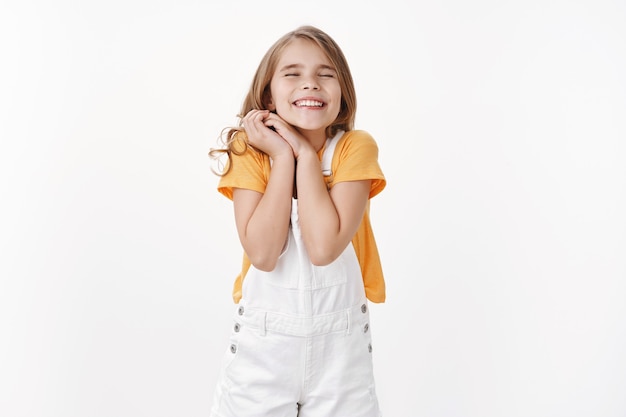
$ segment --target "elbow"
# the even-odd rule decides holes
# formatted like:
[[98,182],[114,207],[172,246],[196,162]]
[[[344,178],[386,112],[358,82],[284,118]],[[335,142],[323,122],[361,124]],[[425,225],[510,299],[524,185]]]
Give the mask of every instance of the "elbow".
[[305,245],[310,262],[315,266],[326,266],[334,262],[337,258],[338,259],[348,246],[349,242],[344,244],[335,239],[334,241],[310,242],[305,241]]
[[332,263],[338,258],[339,254],[337,254],[327,250],[314,250],[309,252],[309,258],[311,262],[314,266],[326,266]]
[[271,244],[265,245],[249,245],[247,248],[244,244],[244,249],[251,264],[257,269],[264,272],[270,272],[275,269],[284,250],[286,243],[281,244],[283,245],[275,245]]
[[259,256],[253,257],[249,256],[250,263],[257,269],[264,272],[270,272],[274,270],[277,264],[277,257],[265,256]]

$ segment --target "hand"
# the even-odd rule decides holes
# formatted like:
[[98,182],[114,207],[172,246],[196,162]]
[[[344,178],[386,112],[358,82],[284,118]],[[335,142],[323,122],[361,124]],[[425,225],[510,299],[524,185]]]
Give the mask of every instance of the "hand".
[[241,121],[247,136],[249,144],[259,150],[265,153],[273,159],[280,155],[287,154],[294,155],[290,145],[283,137],[273,130],[265,122],[271,114],[268,110],[250,110]]
[[293,126],[288,123],[277,114],[271,112],[264,120],[265,126],[273,128],[278,135],[290,145],[294,156],[297,159],[302,152],[306,150],[313,150],[313,148],[308,140],[305,139]]

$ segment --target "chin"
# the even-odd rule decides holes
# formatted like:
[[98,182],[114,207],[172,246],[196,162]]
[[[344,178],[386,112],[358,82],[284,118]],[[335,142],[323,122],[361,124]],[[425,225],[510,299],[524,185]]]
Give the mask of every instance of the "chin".
[[325,131],[326,127],[313,126],[301,125],[294,125],[295,128],[300,131],[305,132],[310,132]]

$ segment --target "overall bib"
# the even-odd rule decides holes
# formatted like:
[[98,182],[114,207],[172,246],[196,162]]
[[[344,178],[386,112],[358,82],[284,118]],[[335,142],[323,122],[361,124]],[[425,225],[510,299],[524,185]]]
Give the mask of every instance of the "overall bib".
[[[243,283],[241,300],[235,309],[233,327],[215,393],[211,417],[380,417],[373,377],[371,337],[369,325],[369,313],[359,263],[351,242],[335,261],[326,266],[315,266],[310,261],[302,239],[298,218],[298,200],[293,198],[288,239],[275,269],[270,272],[263,272],[251,266]],[[324,173],[329,173],[334,143],[328,141],[322,161]],[[331,139],[336,142],[341,134]]]

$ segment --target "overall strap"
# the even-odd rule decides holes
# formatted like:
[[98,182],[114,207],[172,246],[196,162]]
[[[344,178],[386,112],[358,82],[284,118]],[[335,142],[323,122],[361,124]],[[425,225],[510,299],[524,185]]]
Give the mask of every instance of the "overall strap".
[[321,163],[322,171],[323,175],[327,177],[332,175],[332,160],[334,153],[335,147],[339,140],[343,135],[345,131],[339,130],[335,136],[326,140],[325,148],[322,156]]

